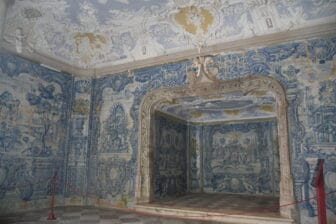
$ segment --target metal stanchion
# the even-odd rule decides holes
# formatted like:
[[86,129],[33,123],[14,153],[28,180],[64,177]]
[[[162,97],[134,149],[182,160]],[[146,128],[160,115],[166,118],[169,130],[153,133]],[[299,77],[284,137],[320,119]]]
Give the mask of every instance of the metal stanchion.
[[57,176],[57,170],[54,174],[53,179],[52,177],[51,190],[51,197],[50,208],[47,220],[55,220],[57,219],[54,213],[55,199],[56,184]]
[[325,189],[324,177],[323,170],[324,159],[319,159],[317,165],[315,175],[311,184],[316,188],[317,194],[317,199],[318,209],[317,207],[318,213],[318,223],[321,224],[327,224],[326,211]]

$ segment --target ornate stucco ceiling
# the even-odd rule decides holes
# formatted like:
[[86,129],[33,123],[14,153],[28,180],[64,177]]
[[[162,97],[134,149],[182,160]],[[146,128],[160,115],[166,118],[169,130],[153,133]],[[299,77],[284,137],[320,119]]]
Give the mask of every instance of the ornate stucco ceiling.
[[330,0],[189,0],[49,0],[16,0],[9,1],[3,38],[6,48],[14,49],[19,53],[33,53],[47,56],[53,60],[66,63],[81,69],[88,69],[125,64],[178,52],[182,52],[192,49],[199,49],[219,43],[297,29],[315,25],[332,23],[336,21],[336,0]]

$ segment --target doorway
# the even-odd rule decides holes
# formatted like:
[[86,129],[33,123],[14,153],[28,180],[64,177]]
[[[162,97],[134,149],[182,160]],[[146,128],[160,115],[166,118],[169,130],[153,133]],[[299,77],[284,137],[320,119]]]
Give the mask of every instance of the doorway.
[[[252,192],[251,196],[260,198],[266,196],[278,197],[275,203],[279,205],[287,204],[294,201],[293,184],[290,168],[287,115],[287,104],[284,89],[278,81],[270,77],[264,76],[252,76],[234,80],[210,82],[203,82],[183,87],[159,89],[149,93],[145,96],[141,104],[140,113],[139,152],[137,183],[137,209],[143,210],[147,205],[147,211],[151,209],[149,205],[154,205],[157,200],[160,191],[167,191],[168,196],[186,196],[186,193],[195,190],[192,182],[193,178],[190,164],[192,155],[185,150],[186,164],[180,161],[184,159],[182,146],[180,156],[175,156],[179,153],[173,153],[177,162],[179,160],[181,175],[176,175],[172,178],[162,177],[158,182],[157,168],[155,160],[156,152],[157,132],[155,113],[161,112],[171,115],[173,110],[178,111],[180,115],[189,114],[193,117],[200,118],[200,113],[187,111],[193,104],[192,98],[198,98],[197,105],[203,104],[211,107],[204,107],[203,110],[214,110],[211,106],[216,105],[220,101],[225,102],[222,115],[230,118],[232,134],[227,127],[214,127],[212,134],[216,136],[215,141],[227,141],[220,144],[214,142],[207,144],[212,151],[200,152],[199,156],[202,160],[199,171],[195,170],[196,176],[200,175],[200,193],[212,193],[216,194],[225,192],[226,194]],[[248,116],[249,110],[239,112],[233,105],[248,108],[250,98],[260,99],[270,95],[274,99],[273,112],[273,118],[267,117],[268,121],[259,121],[259,125],[247,127],[252,121]],[[252,140],[246,136],[253,136],[252,132],[259,133],[270,132],[260,127],[265,126],[267,122],[272,124],[273,130],[269,133],[274,133],[279,152],[277,162],[275,157],[270,161],[265,161],[262,156],[266,154],[261,149],[269,146],[264,144],[264,136],[259,136]],[[254,163],[255,171],[265,174],[266,168],[275,163],[279,164],[278,181],[268,180],[269,174],[256,177],[257,182],[251,185],[251,181],[245,181],[227,174],[222,168],[240,173],[241,177],[254,179],[248,161]],[[295,206],[284,206],[279,208],[279,214],[276,218],[294,219]],[[177,134],[167,134],[161,139],[166,139],[171,144],[181,145],[178,140],[181,135]],[[243,152],[249,144],[252,150],[253,141],[259,138],[260,147],[252,153]],[[270,105],[256,105],[265,111],[270,111]],[[200,215],[205,211],[192,209],[192,211]],[[220,156],[215,155],[220,152],[225,154],[221,162]],[[214,120],[209,123],[216,124],[218,116]],[[263,187],[261,182],[267,183],[268,187]],[[190,216],[186,209],[182,214]],[[185,102],[186,107],[181,107],[181,102]],[[176,208],[180,211],[173,213],[180,214],[182,208]],[[239,121],[245,116],[243,124]],[[192,142],[188,141],[188,149]],[[224,159],[226,155],[232,159]],[[161,209],[166,208],[161,203]],[[212,219],[220,217],[213,215]],[[252,119],[255,123],[256,116]],[[184,120],[174,116],[178,120]],[[236,121],[231,117],[237,117]],[[188,125],[184,126],[188,130]],[[266,136],[271,141],[275,141]],[[208,159],[204,163],[204,158]],[[237,209],[237,214],[241,211]]]

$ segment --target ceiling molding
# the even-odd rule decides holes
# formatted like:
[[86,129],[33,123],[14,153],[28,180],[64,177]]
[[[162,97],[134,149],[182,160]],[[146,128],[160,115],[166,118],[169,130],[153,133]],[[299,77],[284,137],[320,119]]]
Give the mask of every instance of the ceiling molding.
[[233,123],[235,124],[239,123],[250,122],[256,122],[271,121],[276,120],[277,117],[273,115],[274,116],[256,117],[243,118],[235,119],[222,119],[207,121],[194,121],[186,120],[180,117],[175,114],[169,113],[169,112],[156,109],[155,112],[158,115],[163,117],[167,119],[170,119],[177,122],[181,123],[185,125],[193,125],[197,126],[210,125],[225,125]]
[[11,44],[4,41],[2,43],[2,47],[1,51],[6,51],[25,58],[58,70],[71,74],[75,76],[95,78],[109,75],[142,68],[192,59],[198,56],[222,54],[231,52],[244,51],[251,48],[266,46],[293,41],[294,41],[336,34],[336,22],[327,24],[319,25],[282,32],[270,34],[232,41],[207,46],[199,50],[195,49],[183,51],[136,61],[118,65],[112,65],[106,64],[100,67],[85,69],[77,67],[58,58],[53,57],[42,52],[35,51],[18,53],[16,51]]
[[155,112],[156,115],[163,117],[167,119],[173,120],[173,121],[181,123],[185,125],[188,125],[189,123],[189,121],[185,120],[178,116],[174,114],[166,112],[167,111],[163,111],[159,109],[156,109]]

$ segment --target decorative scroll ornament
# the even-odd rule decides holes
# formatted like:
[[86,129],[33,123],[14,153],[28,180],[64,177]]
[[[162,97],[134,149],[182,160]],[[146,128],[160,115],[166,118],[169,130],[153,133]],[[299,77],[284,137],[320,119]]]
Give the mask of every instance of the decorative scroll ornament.
[[214,64],[213,57],[211,56],[199,56],[194,59],[191,67],[188,72],[188,78],[189,82],[191,85],[199,83],[211,82],[215,82],[219,81],[216,78],[220,68],[214,67],[213,62]]

